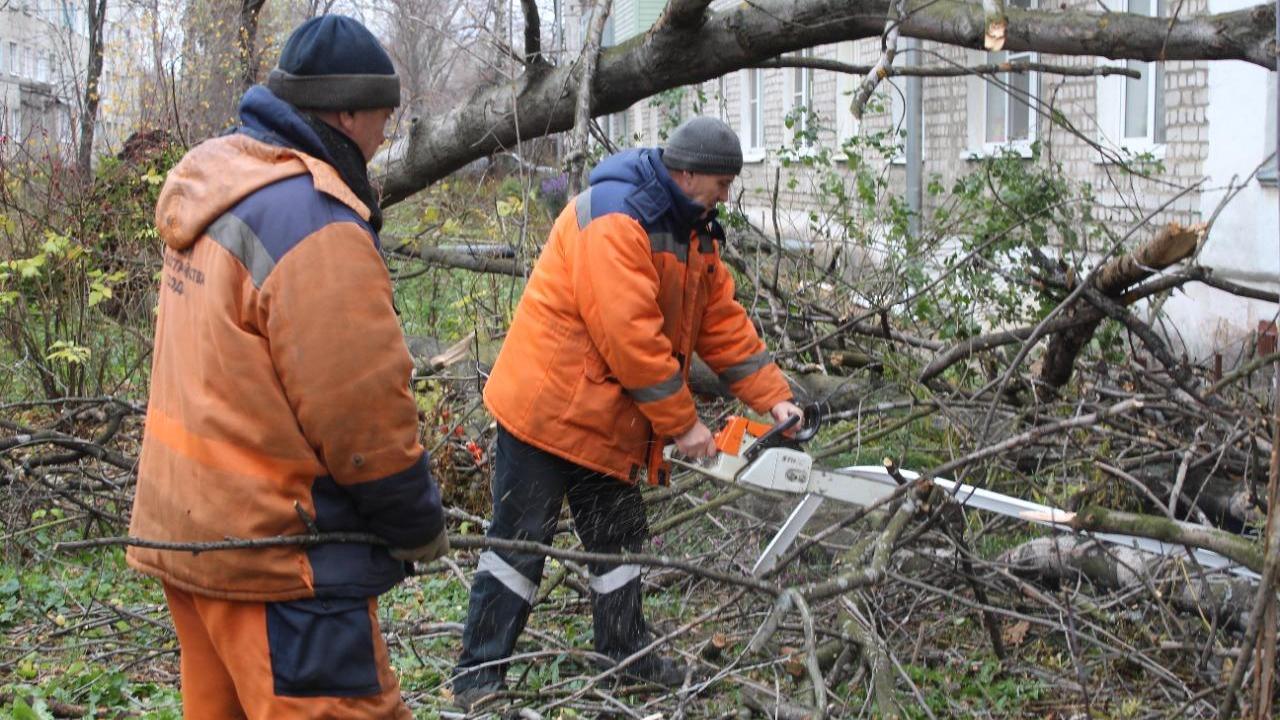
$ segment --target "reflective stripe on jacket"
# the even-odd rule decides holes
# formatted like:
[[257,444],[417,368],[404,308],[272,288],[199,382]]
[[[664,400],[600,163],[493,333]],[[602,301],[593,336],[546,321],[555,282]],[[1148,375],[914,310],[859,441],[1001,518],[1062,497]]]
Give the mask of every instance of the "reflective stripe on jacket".
[[[444,527],[440,498],[418,438],[417,409],[408,385],[413,365],[393,309],[390,280],[368,221],[368,211],[331,166],[294,147],[266,143],[242,133],[210,140],[194,148],[169,175],[157,206],[157,224],[165,246],[149,403],[130,532],[136,537],[175,542],[204,542],[336,531],[371,532],[400,547],[418,547],[433,539]],[[330,544],[195,553],[129,548],[129,564],[191,593],[233,600],[279,601],[315,596],[367,597],[383,592],[403,578],[404,566],[379,545]],[[260,87],[245,96],[257,115],[279,121],[254,136],[286,138],[301,130],[291,108]]]
[[792,394],[781,372],[772,360],[742,307],[734,299],[734,282],[719,258],[718,243],[724,236],[717,223],[701,218],[704,209],[684,196],[660,162],[660,150],[631,150],[607,159],[592,173],[589,189],[571,201],[556,221],[526,287],[484,393],[485,403],[499,422],[520,439],[579,464],[630,482],[637,478],[651,443],[662,443],[691,429],[698,418],[687,382],[691,356],[696,351],[742,400],[762,414]]

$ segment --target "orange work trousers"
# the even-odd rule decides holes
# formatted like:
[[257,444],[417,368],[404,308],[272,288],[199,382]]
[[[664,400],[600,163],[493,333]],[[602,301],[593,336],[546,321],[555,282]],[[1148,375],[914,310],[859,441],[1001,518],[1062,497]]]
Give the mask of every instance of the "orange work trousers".
[[166,583],[164,589],[181,648],[181,690],[185,720],[224,720],[242,718],[253,720],[412,720],[412,715],[403,701],[376,618],[377,598],[308,600],[280,603],[227,601],[185,592]]

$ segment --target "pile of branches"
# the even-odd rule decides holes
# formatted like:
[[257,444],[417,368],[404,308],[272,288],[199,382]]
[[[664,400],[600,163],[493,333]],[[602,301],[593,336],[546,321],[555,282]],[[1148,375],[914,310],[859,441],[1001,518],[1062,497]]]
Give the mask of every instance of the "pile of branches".
[[[820,463],[875,458],[921,474],[875,507],[833,507],[768,574],[752,576],[749,568],[795,498],[764,497],[693,474],[677,475],[672,486],[645,492],[654,542],[647,552],[614,559],[645,566],[654,636],[648,650],[680,655],[690,670],[678,691],[624,683],[627,661],[614,665],[565,640],[565,619],[589,615],[585,563],[600,557],[579,550],[567,519],[553,547],[484,539],[485,511],[473,491],[486,485],[494,431],[478,400],[485,355],[475,337],[451,348],[419,343],[418,385],[437,391],[424,437],[445,490],[470,489],[469,500],[448,492],[455,556],[423,571],[470,583],[481,548],[520,548],[556,559],[539,595],[509,689],[490,698],[485,711],[551,718],[561,711],[622,717],[820,717],[1092,714],[1231,718],[1238,709],[1264,717],[1273,699],[1274,636],[1275,553],[1263,553],[1274,489],[1275,424],[1266,376],[1276,355],[1248,358],[1225,375],[1194,366],[1131,307],[1194,281],[1274,302],[1276,296],[1232,285],[1189,263],[1203,229],[1168,224],[1130,253],[1115,253],[1088,274],[1033,252],[1033,282],[1052,307],[1033,323],[944,341],[928,329],[903,324],[908,297],[856,304],[834,274],[758,232],[738,238],[725,257],[748,282],[739,293],[804,399],[822,406],[828,429],[806,448]],[[58,507],[57,524],[74,526],[85,541],[61,543],[60,550],[147,540],[124,538],[144,409],[118,397],[7,404],[0,422],[0,468],[7,557],[50,562],[34,539],[49,521],[31,508]],[[951,478],[1063,508],[1056,531],[967,511],[929,481]],[[122,635],[163,622],[160,608],[102,603],[86,610],[79,624],[119,623]],[[409,616],[385,625],[394,642],[408,648],[461,631],[456,624]],[[712,425],[736,407],[704,366],[693,376],[704,416]],[[1172,552],[1156,556],[1101,543],[1092,532],[1124,533],[1164,540]],[[448,691],[440,682],[406,689],[412,706],[450,717]],[[177,547],[176,552],[335,540],[330,537],[295,536]],[[26,653],[41,651],[69,632],[56,624],[17,639]],[[1237,563],[1239,573],[1198,566],[1188,548],[1209,548]],[[1117,328],[1126,353],[1107,359],[1089,344],[1106,327]],[[525,683],[528,671],[551,656],[567,663],[555,682]],[[823,293],[786,283],[787,276],[822,277]],[[153,646],[124,650],[131,664],[155,658]],[[452,657],[419,657],[445,678]],[[810,263],[804,274],[781,270],[787,262]]]

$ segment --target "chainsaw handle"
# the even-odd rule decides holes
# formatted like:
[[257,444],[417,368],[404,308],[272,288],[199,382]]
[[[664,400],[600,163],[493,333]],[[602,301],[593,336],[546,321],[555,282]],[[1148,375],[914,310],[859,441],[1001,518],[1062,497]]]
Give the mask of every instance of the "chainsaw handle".
[[821,410],[816,403],[803,408],[803,423],[793,436],[788,437],[785,433],[793,428],[800,422],[801,418],[793,415],[774,425],[762,435],[745,451],[744,456],[748,462],[754,461],[759,454],[768,448],[781,446],[785,444],[794,445],[807,441],[816,435],[821,425]]
[[796,416],[791,416],[772,426],[767,432],[762,435],[745,451],[744,456],[748,462],[754,461],[757,456],[765,449],[778,446],[786,439],[784,433],[798,424],[802,418]]
[[797,443],[801,443],[806,442],[816,436],[821,426],[823,417],[821,407],[818,403],[813,403],[802,408],[804,421],[800,429],[789,439]]

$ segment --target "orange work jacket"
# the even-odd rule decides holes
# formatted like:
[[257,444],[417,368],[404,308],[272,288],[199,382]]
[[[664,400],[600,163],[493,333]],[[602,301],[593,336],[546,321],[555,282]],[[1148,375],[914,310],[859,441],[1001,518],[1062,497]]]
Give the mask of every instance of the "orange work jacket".
[[[292,108],[258,86],[247,92],[241,113],[254,123],[241,132],[207,141],[192,149],[167,178],[156,212],[159,232],[166,245],[157,320],[150,396],[130,532],[146,539],[188,543],[340,531],[376,534],[394,546],[418,548],[444,528],[440,496],[418,437],[417,406],[408,386],[413,366],[392,303],[392,287],[365,207],[331,165],[315,157],[324,150]],[[194,553],[131,547],[126,555],[130,566],[192,593],[231,600],[280,601],[315,596],[367,597],[383,592],[404,578],[404,565],[379,544],[329,543]]]
[[637,149],[607,158],[591,175],[589,189],[572,200],[557,219],[528,282],[484,392],[485,403],[497,420],[517,438],[568,460],[632,483],[646,465],[649,449],[691,429],[698,419],[688,380],[691,357],[696,351],[743,402],[762,414],[793,394],[734,294],[734,281],[719,258],[720,226],[675,185],[660,159],[660,149]]

